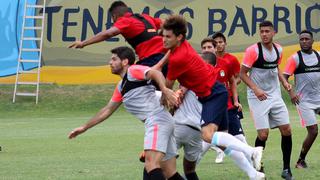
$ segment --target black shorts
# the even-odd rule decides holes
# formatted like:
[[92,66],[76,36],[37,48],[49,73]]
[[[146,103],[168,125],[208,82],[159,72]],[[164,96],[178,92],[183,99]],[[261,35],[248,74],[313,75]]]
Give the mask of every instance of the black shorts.
[[228,93],[224,85],[219,82],[216,82],[213,86],[212,88],[211,95],[208,96],[204,98],[199,98],[199,101],[202,103],[201,124],[202,127],[212,123],[218,126],[218,131],[223,131],[228,130],[228,118],[227,109]]
[[[160,54],[155,54],[148,57],[140,60],[136,62],[136,64],[143,65],[151,67],[158,63],[164,56],[164,54],[158,53]],[[166,77],[168,69],[167,63],[162,69],[162,72],[165,77]]]
[[228,133],[234,136],[236,135],[243,134],[244,134],[240,121],[239,116],[238,118],[238,113],[239,113],[237,108],[232,109],[228,110],[228,120],[229,124],[228,128]]

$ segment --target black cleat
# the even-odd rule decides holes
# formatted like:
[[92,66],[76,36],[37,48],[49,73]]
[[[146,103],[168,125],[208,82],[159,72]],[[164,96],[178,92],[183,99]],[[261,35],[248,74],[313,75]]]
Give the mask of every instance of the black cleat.
[[288,169],[286,169],[282,171],[281,177],[286,180],[294,180],[294,179],[290,170]]

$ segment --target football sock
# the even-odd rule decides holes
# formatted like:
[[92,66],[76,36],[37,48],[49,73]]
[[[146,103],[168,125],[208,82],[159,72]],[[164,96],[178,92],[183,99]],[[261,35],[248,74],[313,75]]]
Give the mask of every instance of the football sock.
[[256,137],[255,143],[255,147],[262,146],[263,148],[264,150],[266,145],[266,140],[260,140],[259,137]]
[[165,178],[161,169],[162,168],[156,168],[152,170],[148,173],[149,175],[149,179],[152,180],[163,180],[167,179]]
[[196,172],[191,172],[193,173],[185,174],[187,180],[199,180],[198,176],[197,176]]
[[291,135],[289,136],[282,136],[281,145],[282,152],[283,156],[283,169],[289,169],[290,171],[290,161],[292,149],[292,137]]
[[177,171],[174,175],[167,179],[170,180],[184,180],[184,179]]

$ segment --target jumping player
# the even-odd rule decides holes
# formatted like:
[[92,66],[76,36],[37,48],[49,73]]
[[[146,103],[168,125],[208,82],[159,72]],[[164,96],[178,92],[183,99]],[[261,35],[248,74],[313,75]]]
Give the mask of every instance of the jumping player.
[[[252,159],[256,168],[260,170],[260,162],[262,155],[262,147],[255,148],[251,147],[225,132],[217,132],[218,130],[223,130],[227,129],[227,99],[228,97],[226,88],[220,83],[216,81],[217,73],[213,67],[203,61],[197,53],[185,39],[186,35],[186,22],[183,17],[175,15],[170,15],[165,21],[163,25],[163,35],[164,47],[171,50],[168,66],[168,73],[166,81],[167,87],[172,88],[176,79],[183,86],[192,91],[197,95],[202,105],[201,121],[201,127],[202,139],[207,142],[216,145],[243,152],[247,158]],[[173,96],[166,96],[166,98],[171,105],[179,106],[180,102]]]

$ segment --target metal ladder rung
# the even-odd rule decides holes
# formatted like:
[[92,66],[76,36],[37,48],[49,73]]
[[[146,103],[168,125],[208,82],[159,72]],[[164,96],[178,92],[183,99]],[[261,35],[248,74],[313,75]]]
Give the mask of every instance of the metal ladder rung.
[[27,4],[26,7],[29,8],[44,8],[44,5],[37,5]]
[[19,96],[37,96],[36,93],[27,93],[17,92],[16,95]]
[[34,70],[26,71],[21,70],[20,72],[19,70],[19,73],[30,74],[37,74],[38,72]]
[[29,63],[38,63],[40,61],[38,60],[32,60],[20,59],[20,62]]
[[44,17],[42,16],[25,16],[25,18],[32,19],[44,19]]
[[37,49],[23,48],[22,47],[21,51],[33,52],[37,52],[38,51],[39,52],[41,50],[37,48]]
[[29,30],[41,30],[42,28],[43,27],[30,26],[26,27],[24,27],[24,29]]
[[17,82],[17,84],[22,85],[36,85],[39,83],[35,82]]
[[40,41],[41,39],[42,38],[30,37],[24,37],[21,39],[26,40],[33,40]]

